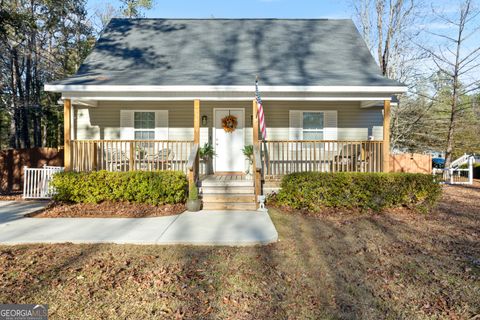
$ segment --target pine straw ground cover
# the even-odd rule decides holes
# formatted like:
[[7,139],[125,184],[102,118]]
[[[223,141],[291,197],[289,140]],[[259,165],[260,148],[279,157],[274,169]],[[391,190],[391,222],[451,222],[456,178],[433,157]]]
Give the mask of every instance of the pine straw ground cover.
[[26,216],[38,218],[94,218],[92,217],[101,218],[123,218],[127,217],[132,218],[155,217],[179,214],[185,211],[187,207],[182,203],[174,204],[156,205],[122,202],[112,202],[106,201],[98,204],[92,203],[85,203],[69,204],[53,201],[43,210],[29,214]]
[[22,196],[22,192],[0,193],[0,201],[19,201],[23,200]]
[[101,318],[158,319],[303,319],[307,318],[378,319],[479,319],[480,308],[480,183],[473,187],[447,187],[438,209],[431,215],[412,214],[403,210],[377,215],[344,215],[316,217],[272,210],[271,215],[280,235],[280,242],[267,246],[236,248],[222,247],[87,245],[29,245],[0,247],[0,303],[49,303],[50,319],[97,319]]

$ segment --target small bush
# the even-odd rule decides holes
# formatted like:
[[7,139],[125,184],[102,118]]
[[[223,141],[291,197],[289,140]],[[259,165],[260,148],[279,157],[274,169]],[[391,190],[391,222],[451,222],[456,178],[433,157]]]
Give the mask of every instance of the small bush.
[[195,184],[191,184],[193,185],[190,185],[189,190],[188,199],[191,200],[198,200],[198,189],[196,185]]
[[327,207],[357,209],[370,209],[377,211],[387,208],[405,206],[425,211],[434,206],[441,195],[441,188],[432,175],[404,173],[329,173],[304,172],[290,174],[284,177],[281,184],[281,189],[274,200],[278,205],[315,212]]
[[56,191],[54,200],[65,202],[84,203],[99,203],[105,201],[125,201],[135,203],[143,203],[155,205],[172,204],[185,202],[187,194],[187,181],[184,173],[180,172],[170,171],[142,172],[144,171],[118,172],[97,171],[95,172],[67,172],[55,174],[53,179],[52,184]]

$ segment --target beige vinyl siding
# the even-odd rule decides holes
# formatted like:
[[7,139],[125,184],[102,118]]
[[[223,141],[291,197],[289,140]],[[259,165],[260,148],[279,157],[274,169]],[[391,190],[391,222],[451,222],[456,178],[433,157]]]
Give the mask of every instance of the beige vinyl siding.
[[264,102],[264,109],[266,120],[268,140],[289,140],[289,118],[290,110],[317,111],[337,110],[337,140],[367,140],[369,136],[373,135],[375,140],[383,140],[383,119],[382,108],[360,108],[360,102],[355,102],[273,102]]
[[[75,139],[120,139],[120,110],[124,109],[139,110],[168,110],[169,124],[168,134],[170,140],[193,140],[193,101],[177,102],[120,102],[111,101],[107,102],[99,102],[97,107],[88,108],[75,105],[75,119],[74,123],[75,133]],[[296,110],[310,111],[337,110],[338,134],[338,140],[367,140],[369,136],[374,136],[375,140],[383,140],[383,119],[382,108],[378,107],[366,108],[360,108],[360,102],[301,102],[287,101],[283,102],[269,101],[264,103],[268,140],[289,140],[289,110]],[[207,126],[201,125],[201,144],[211,140],[214,117],[213,108],[245,108],[245,144],[252,144],[252,130],[251,126],[252,102],[213,102],[201,101],[200,114],[208,117]]]
[[80,106],[76,108],[75,117],[75,129],[77,139],[120,139],[120,110],[144,111],[149,110],[168,110],[168,134],[169,140],[193,140],[193,103],[183,102],[118,102],[99,102],[97,107],[84,108]]

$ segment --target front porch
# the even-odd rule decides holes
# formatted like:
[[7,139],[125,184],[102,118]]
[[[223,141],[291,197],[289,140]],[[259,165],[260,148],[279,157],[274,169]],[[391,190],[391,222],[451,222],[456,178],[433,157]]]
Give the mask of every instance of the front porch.
[[[307,171],[330,172],[383,172],[383,141],[338,141],[316,140],[284,140],[280,141],[267,140],[259,141],[262,175],[267,177],[280,176],[291,173]],[[195,145],[194,141],[150,140],[72,140],[71,145],[71,170],[76,171],[94,171],[98,170],[121,171],[140,170],[144,171],[165,170],[174,170],[188,173],[188,160]],[[200,161],[198,171],[201,177],[207,173],[207,163]],[[238,157],[244,157],[239,149]]]
[[[84,109],[79,106],[73,112],[71,99],[64,99],[65,129],[65,170],[92,171],[98,170],[119,171],[140,170],[144,171],[165,170],[183,171],[187,174],[190,184],[198,184],[201,178],[213,173],[240,173],[248,170],[252,174],[251,183],[253,203],[263,193],[262,188],[264,180],[278,179],[289,173],[309,171],[328,172],[388,172],[390,100],[385,100],[381,109],[369,110],[366,104],[359,102],[296,102],[293,106],[288,102],[272,102],[272,106],[265,107],[268,139],[264,141],[260,137],[256,101],[250,102],[250,107],[245,107],[245,102],[205,102],[201,108],[200,100],[194,100],[190,113],[187,102],[173,106],[169,102],[129,103],[134,110],[128,110],[126,103],[110,101],[101,105],[89,106]],[[225,132],[219,123],[221,116],[232,113],[238,115],[238,126],[234,134]],[[204,163],[199,157],[199,147],[207,142],[214,146],[216,154],[211,163]],[[242,147],[253,144],[253,165],[243,159]],[[144,127],[136,128],[136,113],[142,113],[153,117],[141,123]],[[318,122],[322,126],[312,128],[312,119]],[[116,117],[116,122],[101,119]],[[308,139],[311,137],[322,137],[319,139]],[[136,139],[139,132],[142,139]],[[85,117],[86,111],[91,112]]]

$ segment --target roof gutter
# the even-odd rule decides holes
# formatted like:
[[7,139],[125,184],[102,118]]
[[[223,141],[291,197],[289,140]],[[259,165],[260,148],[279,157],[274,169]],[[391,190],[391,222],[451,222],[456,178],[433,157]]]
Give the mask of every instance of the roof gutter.
[[[56,92],[120,92],[124,93],[129,92],[147,93],[174,92],[254,92],[255,88],[252,84],[252,86],[154,86],[136,85],[132,86],[126,85],[73,85],[45,84],[45,91]],[[262,93],[269,92],[280,92],[284,93],[288,92],[295,93],[378,93],[399,94],[407,92],[407,86],[260,86]]]

